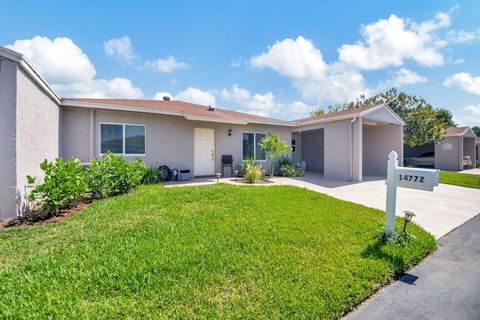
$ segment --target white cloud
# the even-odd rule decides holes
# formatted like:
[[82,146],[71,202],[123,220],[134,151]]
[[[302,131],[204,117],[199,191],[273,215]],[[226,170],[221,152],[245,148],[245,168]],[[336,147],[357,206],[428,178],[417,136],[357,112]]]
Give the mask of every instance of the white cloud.
[[173,97],[173,100],[179,100],[198,104],[205,105],[209,105],[213,107],[216,105],[216,98],[211,92],[207,91],[203,91],[197,88],[189,87],[185,90],[180,92]]
[[270,68],[282,75],[291,78],[294,86],[301,93],[304,98],[313,100],[318,102],[323,101],[334,103],[348,101],[357,97],[361,94],[367,94],[368,90],[365,86],[362,74],[342,63],[327,64],[323,59],[321,52],[314,45],[311,41],[299,36],[295,40],[288,38],[275,44],[267,49],[269,50],[261,54],[250,59],[250,65],[255,68]]
[[172,55],[170,55],[165,59],[159,58],[154,60],[150,60],[145,62],[145,65],[154,70],[160,72],[166,73],[170,73],[176,70],[181,69],[186,69],[190,67],[187,63],[182,62],[178,62]]
[[433,20],[428,20],[422,23],[417,24],[406,19],[400,18],[393,14],[387,19],[381,19],[374,23],[363,26],[361,30],[362,39],[354,44],[347,44],[343,45],[338,49],[339,55],[339,60],[347,64],[366,70],[370,70],[381,69],[392,66],[399,66],[403,64],[406,59],[412,59],[421,65],[430,66],[438,66],[444,64],[445,60],[439,49],[445,46],[446,42],[439,39],[436,33],[439,29],[445,28],[450,25],[450,18],[448,13],[438,13]]
[[455,60],[452,62],[455,64],[461,64],[465,62],[465,59],[463,58],[459,58]]
[[111,56],[116,57],[127,62],[132,62],[136,57],[131,42],[130,38],[127,36],[116,39],[110,39],[104,43],[104,51],[107,56]]
[[448,87],[456,87],[461,89],[469,93],[480,96],[480,76],[473,76],[465,72],[460,72],[462,73],[457,73],[452,76],[447,78],[444,82],[444,85]]
[[106,79],[96,79],[96,71],[94,66],[87,56],[71,39],[62,37],[51,40],[46,37],[36,36],[31,39],[21,40],[16,41],[11,45],[7,45],[6,47],[23,54],[33,63],[40,73],[52,86],[59,94],[65,97],[81,97],[104,98],[110,97],[121,98],[139,98],[143,97],[143,93],[141,89],[133,86],[132,82],[128,79],[118,77],[110,80]]
[[447,33],[447,41],[453,43],[466,43],[474,41],[480,39],[480,29],[477,29],[479,30],[473,32],[469,32],[462,30],[449,30]]
[[268,48],[268,51],[250,59],[250,63],[253,67],[262,68],[268,67],[276,71],[280,74],[289,77],[302,79],[307,78],[312,79],[321,78],[326,72],[327,67],[319,49],[315,48],[312,42],[299,35],[295,40],[288,38],[280,42],[277,41],[274,45]]
[[104,51],[107,56],[117,57],[121,60],[131,63],[136,62],[139,66],[148,68],[152,70],[164,73],[170,73],[176,70],[182,69],[186,69],[190,67],[187,63],[177,61],[173,55],[170,55],[165,58],[159,58],[151,60],[142,60],[141,56],[135,53],[131,40],[128,36],[123,36],[125,37],[110,39],[104,43]]
[[295,118],[299,118],[304,116],[314,109],[314,107],[308,105],[301,101],[296,101],[287,104],[279,102],[273,93],[269,91],[262,94],[257,93],[253,94],[249,91],[236,85],[235,85],[230,89],[225,88],[220,91],[220,97],[227,102],[232,102],[236,104],[240,107],[240,111],[267,117],[271,117],[286,118],[290,119]]
[[396,88],[401,87],[407,85],[412,85],[426,82],[427,78],[416,73],[406,68],[402,68],[394,73],[392,78],[380,83],[378,89],[385,89],[394,87]]
[[468,105],[463,108],[462,108],[461,112],[454,112],[454,118],[453,120],[460,126],[470,126],[468,127],[476,126],[480,126],[480,104],[478,105]]

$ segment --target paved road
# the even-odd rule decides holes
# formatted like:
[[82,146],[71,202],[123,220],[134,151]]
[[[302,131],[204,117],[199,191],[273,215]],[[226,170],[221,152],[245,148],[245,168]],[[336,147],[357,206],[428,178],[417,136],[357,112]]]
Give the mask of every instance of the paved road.
[[439,240],[439,246],[438,250],[394,283],[380,291],[344,318],[345,320],[376,319],[433,319],[437,320],[448,319],[461,320],[480,319],[480,214]]

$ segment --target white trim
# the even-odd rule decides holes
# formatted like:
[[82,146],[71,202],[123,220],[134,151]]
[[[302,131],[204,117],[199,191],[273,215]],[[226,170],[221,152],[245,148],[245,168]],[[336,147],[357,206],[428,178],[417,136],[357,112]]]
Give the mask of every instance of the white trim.
[[46,81],[29,61],[21,54],[10,49],[0,46],[0,56],[12,61],[16,62],[18,65],[42,90],[46,92],[49,97],[52,98],[59,106],[61,103],[61,99]]
[[256,136],[257,134],[261,134],[266,135],[266,133],[261,131],[242,131],[241,134],[241,145],[242,161],[245,161],[243,154],[243,135],[244,133],[249,134],[254,134],[254,160],[259,162],[263,162],[267,161],[266,156],[265,159],[257,159],[256,156],[256,144],[255,146]]
[[[104,124],[114,125],[118,125],[122,126],[122,153],[115,153],[113,154],[121,155],[125,157],[144,157],[148,154],[146,153],[147,149],[147,135],[146,124],[130,123],[105,122],[99,122],[98,127],[98,152],[99,156],[102,156],[106,153],[102,153],[101,142],[101,125]],[[134,154],[126,153],[125,150],[126,145],[125,144],[125,127],[128,126],[142,126],[144,127],[144,131],[145,137],[144,135],[145,147],[145,153],[141,154]]]
[[364,116],[368,114],[376,111],[382,108],[384,108],[393,116],[401,123],[399,124],[405,125],[404,121],[389,107],[385,104],[382,104],[364,111],[359,113],[359,116],[363,117]]
[[296,122],[296,127],[298,128],[309,125],[327,123],[331,122],[335,122],[364,116],[370,113],[378,110],[384,108],[389,112],[399,121],[401,125],[405,124],[403,120],[390,108],[385,104],[381,104],[371,108],[362,112],[346,115],[342,115],[329,118],[321,119],[314,119],[309,121],[301,122]]
[[239,120],[226,120],[217,118],[213,118],[201,116],[197,116],[193,115],[182,114],[187,120],[196,121],[216,122],[223,123],[232,124],[236,124],[247,125],[247,122]]

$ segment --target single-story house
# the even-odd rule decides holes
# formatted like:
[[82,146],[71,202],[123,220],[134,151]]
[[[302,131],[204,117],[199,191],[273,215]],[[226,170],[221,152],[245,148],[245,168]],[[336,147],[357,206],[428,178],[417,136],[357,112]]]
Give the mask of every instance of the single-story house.
[[77,157],[81,162],[88,162],[94,157],[101,157],[107,150],[123,155],[129,160],[139,156],[152,166],[167,165],[172,168],[186,168],[191,170],[195,176],[210,176],[221,171],[221,155],[233,155],[235,168],[245,157],[252,157],[261,162],[265,161],[265,153],[259,148],[258,143],[266,132],[276,133],[292,147],[292,157],[297,161],[306,161],[307,170],[322,172],[327,179],[362,181],[364,175],[386,176],[387,153],[395,149],[402,164],[403,121],[385,105],[332,113],[294,121],[281,120],[179,101],[155,100],[61,98],[22,55],[0,46],[0,107],[3,115],[0,119],[0,201],[0,219],[10,219],[22,214],[28,206],[25,196],[28,192],[26,182],[26,175],[43,177],[38,165],[45,159]]
[[[405,146],[404,157],[417,159],[421,164],[430,162],[433,167],[443,170],[461,170],[474,168],[478,156],[476,152],[476,137],[472,129],[468,127],[451,127],[446,130],[444,139],[437,143],[433,143],[412,147]],[[464,161],[464,157],[470,157],[471,164],[466,164]]]

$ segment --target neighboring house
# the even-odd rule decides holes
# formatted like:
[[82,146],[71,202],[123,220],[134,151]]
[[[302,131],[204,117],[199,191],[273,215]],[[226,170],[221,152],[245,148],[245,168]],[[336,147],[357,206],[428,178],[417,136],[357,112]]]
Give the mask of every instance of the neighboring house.
[[[412,158],[422,160],[422,156],[425,155],[430,156],[431,153],[433,157],[431,165],[438,169],[447,170],[461,170],[474,168],[478,156],[476,150],[476,136],[470,127],[452,127],[447,129],[444,139],[436,144],[427,144],[411,148],[412,147],[405,146],[405,151],[404,156],[407,158]],[[470,157],[471,164],[467,164],[464,162],[464,158]]]
[[167,165],[173,168],[186,168],[191,170],[195,176],[210,176],[221,171],[221,155],[233,155],[235,168],[245,157],[252,157],[260,162],[265,161],[265,154],[257,145],[266,132],[278,133],[282,139],[292,144],[292,157],[297,161],[307,161],[307,170],[323,172],[324,176],[330,179],[362,181],[364,175],[385,176],[388,152],[396,150],[402,164],[403,121],[385,105],[339,112],[293,121],[280,120],[178,101],[107,99],[60,98],[22,55],[0,46],[0,106],[3,115],[0,119],[0,201],[0,219],[10,219],[22,214],[27,206],[24,196],[28,193],[26,182],[26,175],[43,177],[38,165],[45,159],[52,160],[57,157],[69,158],[76,157],[82,162],[88,162],[94,157],[99,157],[108,150],[123,155],[129,160],[139,156],[152,166]]
[[478,163],[480,160],[480,137],[476,137],[476,159]]

